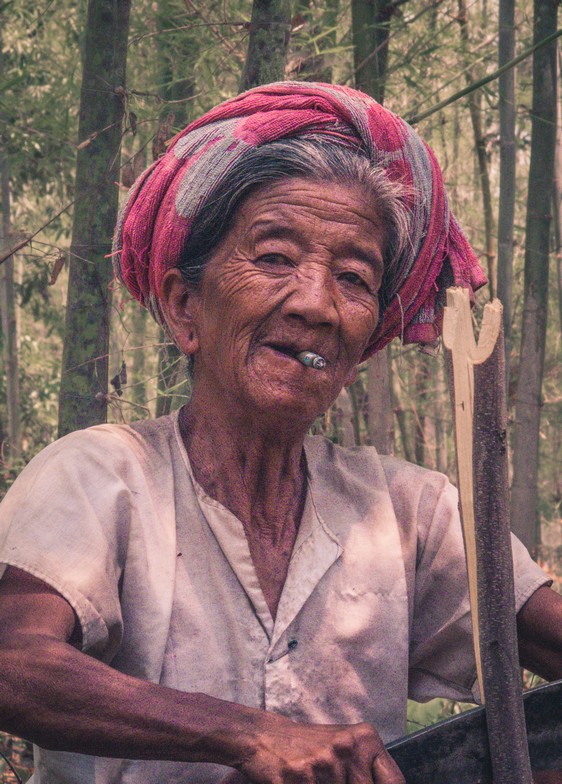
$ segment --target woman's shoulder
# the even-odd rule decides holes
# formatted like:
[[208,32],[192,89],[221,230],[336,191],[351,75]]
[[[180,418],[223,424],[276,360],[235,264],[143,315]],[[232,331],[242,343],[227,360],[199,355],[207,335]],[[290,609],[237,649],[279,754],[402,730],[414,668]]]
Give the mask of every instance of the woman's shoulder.
[[63,447],[103,443],[120,443],[124,445],[144,442],[147,446],[161,441],[173,435],[174,429],[174,424],[177,414],[176,413],[153,419],[146,419],[125,423],[105,423],[74,431],[60,438],[51,444],[50,449],[56,445]]
[[172,456],[175,438],[174,414],[153,420],[144,420],[128,424],[101,424],[72,432],[54,441],[33,457],[21,473],[19,479],[28,479],[39,474],[51,473],[64,470],[83,477],[113,473],[125,475],[135,466],[151,465],[153,470],[160,462],[169,462]]
[[305,447],[311,480],[322,491],[337,497],[345,496],[349,502],[362,508],[375,505],[380,507],[385,498],[389,500],[400,529],[417,530],[422,537],[438,518],[449,521],[457,516],[458,499],[456,490],[444,474],[406,461],[393,456],[379,455],[373,446],[341,447],[322,437],[314,436],[307,439]]
[[328,464],[334,468],[348,471],[357,476],[363,476],[369,481],[384,479],[391,494],[403,487],[410,490],[421,487],[430,486],[441,492],[451,484],[445,474],[407,461],[396,456],[379,454],[374,446],[361,446],[343,447],[322,436],[308,436],[305,447],[308,460],[318,468],[324,464]]

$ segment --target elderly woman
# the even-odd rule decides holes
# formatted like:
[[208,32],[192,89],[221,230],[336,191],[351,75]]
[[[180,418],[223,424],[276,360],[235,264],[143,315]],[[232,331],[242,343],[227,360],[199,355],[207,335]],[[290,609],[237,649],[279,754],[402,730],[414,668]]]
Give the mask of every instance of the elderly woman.
[[[72,434],[46,449],[25,470],[4,501],[0,559],[6,571],[0,585],[0,713],[4,729],[37,742],[35,784],[142,784],[219,782],[235,767],[251,782],[397,783],[404,780],[381,745],[404,732],[407,696],[472,699],[474,672],[462,542],[454,492],[444,476],[376,454],[373,448],[342,449],[306,431],[356,376],[358,364],[394,337],[431,343],[438,334],[442,288],[452,282],[474,288],[485,282],[475,258],[447,207],[440,171],[431,152],[403,121],[353,89],[323,85],[283,83],[256,89],[223,104],[186,129],[132,189],[116,233],[117,272],[132,294],[150,309],[192,364],[193,398],[179,413],[154,421],[98,427]],[[549,678],[560,674],[560,601],[521,546],[515,542],[516,597],[524,662]]]

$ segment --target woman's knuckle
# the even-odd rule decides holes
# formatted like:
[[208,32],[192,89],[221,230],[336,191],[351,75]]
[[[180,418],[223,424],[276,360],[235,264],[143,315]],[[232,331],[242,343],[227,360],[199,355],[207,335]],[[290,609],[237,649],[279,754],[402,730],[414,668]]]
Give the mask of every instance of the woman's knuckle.
[[314,767],[310,759],[307,758],[293,762],[285,771],[284,781],[293,783],[308,782],[314,781]]
[[366,722],[362,722],[356,726],[357,737],[359,741],[366,742],[374,742],[378,746],[382,747],[382,743],[378,734],[372,725]]
[[331,772],[335,769],[337,762],[337,756],[332,749],[326,749],[318,754],[313,766],[314,772],[326,774]]
[[333,742],[333,748],[336,755],[340,757],[348,755],[352,751],[355,746],[355,734],[351,728],[346,728],[339,731],[335,736]]

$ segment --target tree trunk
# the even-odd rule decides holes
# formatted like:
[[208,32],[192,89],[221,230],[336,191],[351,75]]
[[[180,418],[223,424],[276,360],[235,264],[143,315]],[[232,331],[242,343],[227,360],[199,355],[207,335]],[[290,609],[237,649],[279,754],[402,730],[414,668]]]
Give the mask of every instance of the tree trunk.
[[148,311],[135,303],[132,316],[133,349],[131,361],[131,373],[132,377],[131,396],[133,402],[138,405],[143,406],[147,406],[146,365],[146,350],[144,347],[146,335],[146,328]]
[[283,80],[284,76],[286,59],[291,28],[291,0],[254,0],[253,4],[248,48],[240,88],[241,92],[263,84]]
[[415,462],[419,465],[426,465],[428,453],[428,444],[426,428],[426,411],[428,395],[429,376],[427,362],[427,358],[420,354],[413,368],[414,372],[414,380],[417,404],[414,412],[415,416],[414,444]]
[[[22,441],[21,424],[18,344],[18,336],[14,284],[14,256],[10,256],[0,267],[0,306],[2,337],[2,349],[6,382],[7,427],[4,436],[7,436],[8,448],[6,449],[0,441],[0,459],[8,460],[10,464],[21,455]],[[2,212],[2,219],[0,225],[0,250],[3,256],[8,249],[11,224],[11,198],[8,161],[3,148],[0,142],[0,208]],[[2,34],[0,30],[0,82],[3,74]]]
[[562,52],[556,43],[558,48],[556,64],[557,68],[556,86],[557,90],[557,119],[555,165],[555,172],[553,192],[554,229],[558,293],[558,305],[560,328],[562,333],[562,92],[560,88],[560,83]]
[[382,454],[394,454],[395,449],[393,421],[393,411],[391,385],[391,366],[390,351],[388,348],[379,352],[369,359],[367,367],[368,413],[368,433],[370,443],[375,446],[378,452]]
[[384,99],[388,54],[388,42],[393,6],[386,0],[352,0],[351,6],[352,16],[352,29],[356,88],[366,93],[382,104]]
[[[388,54],[388,41],[392,9],[391,5],[384,0],[352,0],[352,29],[355,71],[355,86],[382,104],[384,100],[384,95]],[[368,372],[369,426],[370,441],[382,454],[394,454],[394,439],[390,348],[387,347],[369,360]]]
[[395,405],[394,414],[395,412],[402,449],[403,458],[410,462],[414,462],[414,454],[409,433],[408,422],[409,407],[405,406],[403,400],[403,393],[400,384],[400,377],[395,367],[392,370],[392,376],[391,380]]
[[[337,22],[339,10],[339,0],[325,0],[323,19],[323,26],[330,31],[326,38],[326,42],[329,48],[335,49],[337,45]],[[330,83],[333,81],[333,64],[334,54],[322,55],[324,67],[320,75],[320,80]]]
[[[485,140],[482,125],[482,114],[477,91],[472,91],[467,97],[477,154],[478,172],[482,196],[485,226],[485,254],[487,258],[490,298],[494,298],[496,289],[496,268],[495,235],[492,199]],[[466,0],[458,0],[460,34],[466,65],[465,70],[467,86],[471,84],[476,80],[473,70],[469,65],[469,38]]]
[[125,97],[125,78],[130,0],[89,0],[84,50],[83,73],[81,93],[74,211],[59,411],[59,435],[106,421],[106,398],[108,382],[108,356],[112,269],[106,256],[111,250],[111,238],[117,216],[119,157]]
[[[515,134],[516,111],[515,96],[515,68],[511,68],[499,76],[500,167],[500,177],[498,227],[498,256],[497,283],[498,297],[502,303],[504,332],[506,389],[509,388],[512,314],[514,218],[516,185],[516,157]],[[515,57],[515,0],[499,0],[499,53],[498,64],[500,68]]]
[[[538,448],[548,300],[549,246],[556,129],[556,46],[552,43],[537,50],[533,58],[533,89],[531,151],[527,207],[523,320],[516,402],[511,516],[513,530],[527,547],[532,548],[540,540],[537,513]],[[553,0],[534,0],[534,42],[537,43],[557,30],[557,3]]]
[[435,464],[436,470],[446,474],[448,473],[447,434],[448,429],[445,417],[445,409],[446,387],[444,376],[444,367],[442,362],[439,362],[437,369],[436,386],[436,391],[434,404],[435,408],[435,435],[436,455]]
[[341,391],[333,406],[334,422],[336,430],[337,442],[340,445],[346,447],[354,446],[357,444],[353,419],[354,419],[354,411],[352,401],[348,389],[344,387]]
[[[160,35],[157,40],[160,78],[161,82],[160,95],[165,103],[161,115],[161,123],[181,129],[193,119],[190,99],[194,96],[196,84],[192,68],[198,54],[200,37],[196,28],[192,30],[183,30],[178,33],[172,56],[167,38]],[[186,375],[185,362],[180,351],[162,331],[158,362],[156,417],[166,415],[186,401],[189,387]],[[157,21],[159,30],[172,29],[177,22],[173,3],[169,0],[159,0]],[[169,131],[164,135],[173,135]]]
[[[0,305],[2,336],[2,350],[6,383],[6,395],[7,425],[6,432],[8,448],[3,447],[2,456],[4,460],[8,460],[10,464],[21,455],[22,443],[20,401],[18,342],[14,278],[14,256],[10,256],[0,267]],[[8,163],[3,151],[0,147],[1,204],[2,218],[0,229],[0,249],[5,250],[9,244],[10,226],[10,189]]]
[[[160,84],[159,94],[165,104],[161,113],[163,118],[169,114],[173,114],[173,125],[179,130],[186,126],[192,115],[191,100],[195,93],[195,82],[194,65],[199,51],[200,29],[196,27],[192,30],[182,30],[173,34],[173,46],[170,45],[169,35],[160,35],[156,38]],[[175,25],[186,25],[185,9],[181,16],[181,22],[178,18],[179,14],[172,0],[159,0],[156,19],[158,30],[171,30]]]

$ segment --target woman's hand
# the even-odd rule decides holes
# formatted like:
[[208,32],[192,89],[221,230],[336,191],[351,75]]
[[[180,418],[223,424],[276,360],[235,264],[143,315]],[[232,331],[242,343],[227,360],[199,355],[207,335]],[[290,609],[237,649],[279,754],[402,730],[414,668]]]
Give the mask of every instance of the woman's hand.
[[405,780],[397,766],[385,749],[380,737],[374,728],[366,723],[346,726],[298,724],[282,717],[271,717],[273,726],[261,733],[256,750],[241,766],[239,770],[227,775],[220,784],[326,784],[405,784]]

